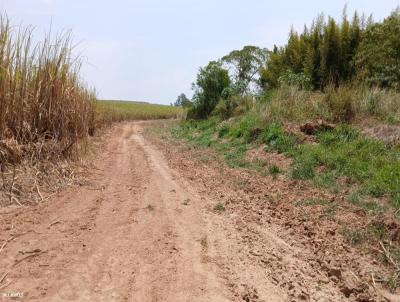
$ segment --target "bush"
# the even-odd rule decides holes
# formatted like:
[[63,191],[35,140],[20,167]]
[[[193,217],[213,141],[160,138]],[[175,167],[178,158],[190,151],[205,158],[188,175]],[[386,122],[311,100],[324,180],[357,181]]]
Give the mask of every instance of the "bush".
[[212,115],[216,115],[223,119],[227,119],[233,116],[241,115],[249,111],[253,106],[254,101],[252,96],[244,96],[236,95],[231,97],[228,99],[221,99],[214,110]]
[[311,78],[307,75],[303,73],[294,73],[293,71],[289,70],[283,74],[283,75],[278,78],[278,82],[281,87],[284,86],[288,86],[295,87],[301,90],[310,90],[312,87],[312,83]]

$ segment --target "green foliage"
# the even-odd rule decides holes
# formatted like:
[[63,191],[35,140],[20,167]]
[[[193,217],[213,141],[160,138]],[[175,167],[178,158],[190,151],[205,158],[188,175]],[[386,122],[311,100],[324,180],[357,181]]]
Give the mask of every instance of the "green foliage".
[[222,97],[224,90],[229,87],[231,82],[227,70],[223,69],[221,62],[212,61],[205,67],[200,69],[199,73],[198,73],[196,82],[194,85],[195,93],[193,99],[194,103],[188,113],[188,118],[199,119],[207,118],[215,108]]
[[279,167],[275,165],[271,165],[270,167],[269,165],[268,171],[273,177],[275,179],[281,171]]
[[298,73],[294,73],[293,71],[289,70],[286,72],[278,78],[279,85],[282,86],[286,85],[289,86],[294,86],[302,90],[310,90],[312,86],[311,82],[311,78],[302,72]]
[[279,86],[278,79],[281,75],[282,71],[287,69],[288,67],[286,66],[283,54],[285,49],[274,46],[273,51],[270,51],[268,55],[267,66],[260,69],[260,86],[265,89],[271,89],[275,88]]
[[363,35],[356,57],[356,67],[360,78],[366,81],[370,84],[386,87],[400,88],[400,9],[398,9],[381,23],[375,23],[368,27]]
[[254,138],[252,134],[252,131],[256,126],[259,122],[259,118],[253,115],[248,114],[250,115],[246,115],[237,122],[234,126],[230,128],[230,130],[228,134],[230,137],[237,138],[242,138],[245,142],[249,142],[253,140]]
[[[264,88],[275,88],[279,86],[280,78],[288,78],[288,69],[292,74],[299,75],[303,75],[306,77],[297,79],[294,81],[305,80],[307,89],[309,84],[311,88],[323,90],[325,86],[333,84],[337,86],[342,82],[352,80],[356,74],[354,63],[358,47],[365,31],[365,27],[358,17],[356,12],[351,23],[348,19],[345,8],[341,22],[338,22],[331,17],[326,21],[321,14],[312,22],[312,27],[305,26],[304,31],[300,34],[291,29],[287,44],[279,48],[275,46],[273,50],[269,52],[266,66],[260,69],[260,82]],[[285,80],[291,82],[290,78]]]
[[225,123],[221,123],[218,128],[218,137],[221,138],[225,137],[229,132],[230,130],[230,125],[228,123],[224,122]]

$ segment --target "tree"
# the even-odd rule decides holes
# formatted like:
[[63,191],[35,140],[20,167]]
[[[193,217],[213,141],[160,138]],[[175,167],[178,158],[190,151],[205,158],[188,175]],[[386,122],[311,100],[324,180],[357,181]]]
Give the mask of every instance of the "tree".
[[301,48],[300,39],[298,34],[292,27],[289,36],[288,42],[285,48],[285,54],[284,52],[285,60],[285,61],[288,66],[294,73],[298,73],[302,71],[303,69],[303,64],[302,59]]
[[308,40],[309,42],[307,46],[305,59],[304,60],[304,73],[311,78],[312,86],[316,89],[322,88],[321,87],[321,47],[323,36],[324,17],[321,13],[313,22],[309,34],[310,36]]
[[266,89],[270,89],[275,88],[279,86],[278,80],[281,75],[287,70],[287,67],[284,60],[284,48],[278,48],[275,44],[273,51],[269,51],[266,66],[261,68],[260,73],[260,77],[259,81],[262,88]]
[[340,34],[339,29],[335,20],[330,17],[324,29],[324,33],[323,38],[321,49],[321,75],[322,85],[325,86],[329,84],[335,84],[335,86],[339,86],[340,74],[341,55],[340,42]]
[[397,9],[387,18],[381,23],[377,23],[368,25],[361,41],[358,52],[356,56],[356,67],[359,78],[372,85],[376,85],[384,87],[400,88],[400,9]]
[[194,100],[193,106],[188,113],[188,118],[203,119],[208,117],[215,108],[217,104],[223,97],[225,89],[228,89],[231,83],[229,76],[228,71],[222,67],[222,63],[218,61],[212,61],[205,67],[200,69],[195,83],[193,84],[194,94],[193,100]]
[[250,89],[251,83],[258,81],[260,68],[264,66],[266,61],[267,54],[267,50],[254,46],[246,46],[240,50],[235,50],[231,52],[227,55],[222,58],[222,62],[228,65],[228,68],[233,66],[234,78],[234,85],[237,89],[239,93],[247,93]]
[[179,107],[183,107],[185,108],[190,107],[191,103],[191,101],[186,97],[187,96],[183,93],[177,97],[177,99],[173,105],[174,106]]

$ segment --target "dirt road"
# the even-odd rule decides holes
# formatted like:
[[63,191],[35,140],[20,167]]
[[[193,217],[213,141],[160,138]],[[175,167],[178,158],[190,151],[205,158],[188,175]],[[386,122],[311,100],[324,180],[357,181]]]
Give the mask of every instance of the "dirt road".
[[347,301],[349,297],[338,284],[330,281],[324,272],[300,255],[311,255],[312,251],[304,250],[281,238],[278,227],[262,227],[258,224],[240,225],[244,223],[235,213],[220,216],[211,207],[215,203],[201,187],[194,187],[183,170],[170,168],[167,160],[158,147],[150,142],[142,135],[143,125],[139,122],[122,124],[116,127],[96,160],[87,184],[65,190],[39,206],[1,212],[0,273],[0,299],[9,300],[4,294],[21,294],[24,301],[237,301]]

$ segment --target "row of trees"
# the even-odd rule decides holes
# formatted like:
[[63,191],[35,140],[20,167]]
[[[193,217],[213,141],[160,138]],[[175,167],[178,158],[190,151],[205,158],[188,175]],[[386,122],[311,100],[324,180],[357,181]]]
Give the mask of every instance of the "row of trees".
[[[200,68],[196,81],[193,85],[194,93],[192,104],[185,99],[185,106],[191,106],[189,113],[189,118],[205,118],[211,114],[219,102],[229,99],[233,96],[253,95],[277,88],[283,84],[296,85],[303,89],[323,90],[328,85],[337,87],[343,83],[354,82],[387,88],[400,89],[400,9],[398,8],[388,17],[381,22],[374,22],[371,18],[359,17],[356,11],[350,21],[345,9],[340,23],[329,16],[327,20],[320,14],[312,23],[310,27],[305,26],[301,34],[291,29],[287,44],[281,47],[275,46],[272,51],[254,46],[246,46],[242,49],[233,51],[219,60],[210,62],[207,66]],[[182,105],[182,94],[175,105]]]
[[303,74],[309,78],[312,88],[322,90],[328,85],[339,86],[341,83],[356,80],[383,87],[390,87],[399,88],[400,74],[399,64],[400,60],[400,10],[397,9],[381,23],[375,23],[371,16],[367,19],[364,17],[360,18],[356,11],[350,22],[345,9],[341,22],[337,22],[330,16],[326,22],[322,14],[313,21],[311,28],[305,27],[301,35],[292,29],[289,35],[288,43],[284,46],[279,48],[275,46],[269,54],[266,68],[261,70],[261,85],[266,88],[274,88],[279,86],[279,78],[286,73]]

